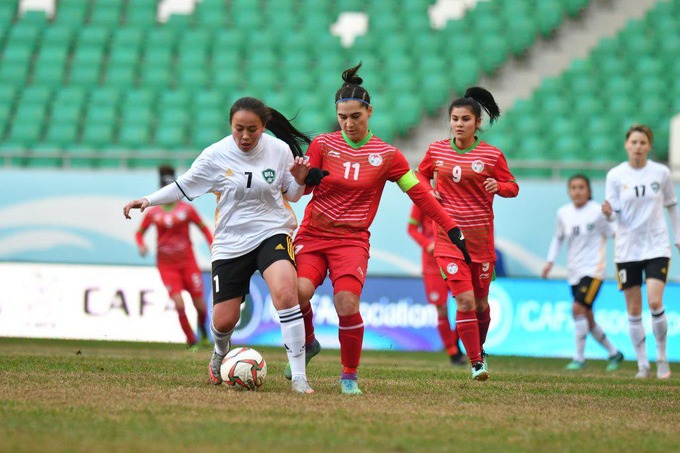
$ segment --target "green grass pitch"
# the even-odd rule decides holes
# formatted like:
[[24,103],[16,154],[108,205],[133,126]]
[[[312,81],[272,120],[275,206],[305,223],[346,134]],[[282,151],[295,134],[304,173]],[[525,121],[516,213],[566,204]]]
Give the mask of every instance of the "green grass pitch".
[[390,452],[443,451],[484,453],[499,452],[680,452],[680,364],[676,364],[671,380],[634,380],[635,363],[627,360],[618,372],[605,373],[606,362],[590,360],[581,373],[562,370],[568,360],[489,356],[490,379],[485,382],[472,382],[468,368],[451,368],[444,353],[420,353],[365,351],[359,373],[363,396],[344,396],[339,393],[339,350],[323,350],[307,368],[310,382],[317,392],[313,395],[293,394],[282,374],[287,359],[282,348],[256,347],[268,361],[268,377],[260,392],[238,392],[210,384],[206,373],[210,349],[192,353],[175,344],[136,343],[0,338],[0,451],[155,451]]

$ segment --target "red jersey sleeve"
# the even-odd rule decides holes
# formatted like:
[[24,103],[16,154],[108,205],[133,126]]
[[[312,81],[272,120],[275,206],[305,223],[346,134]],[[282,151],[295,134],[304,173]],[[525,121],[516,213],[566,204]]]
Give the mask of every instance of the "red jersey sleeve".
[[417,175],[422,182],[429,184],[434,177],[434,171],[435,171],[430,153],[430,149],[428,148],[423,159],[417,168]]
[[189,217],[188,215],[189,220],[198,226],[205,238],[205,239],[209,246],[212,246],[213,238],[212,233],[208,227],[203,221],[196,211],[193,206],[189,205]]
[[496,179],[498,183],[498,190],[497,195],[508,198],[516,197],[519,191],[519,187],[509,169],[506,158],[501,153],[496,164],[495,173]]
[[432,240],[423,234],[423,225],[425,218],[422,212],[415,204],[412,208],[408,224],[407,231],[410,236],[419,244],[421,248],[425,249],[432,241]]
[[142,222],[140,226],[135,235],[135,239],[138,246],[140,247],[144,246],[144,241],[143,236],[144,234],[151,224],[151,216],[149,211],[143,218]]

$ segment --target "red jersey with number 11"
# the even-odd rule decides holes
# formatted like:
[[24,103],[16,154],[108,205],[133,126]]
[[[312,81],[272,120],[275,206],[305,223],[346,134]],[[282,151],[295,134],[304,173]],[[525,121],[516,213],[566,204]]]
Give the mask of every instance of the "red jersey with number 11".
[[306,154],[312,167],[319,167],[329,172],[320,185],[313,188],[313,196],[306,209],[297,237],[311,236],[318,239],[331,239],[342,238],[344,242],[356,241],[367,247],[370,234],[368,230],[376,214],[386,181],[397,181],[411,170],[407,161],[400,151],[371,134],[359,144],[346,141],[341,131],[318,135],[310,145]]
[[[498,181],[498,195],[505,197],[517,197],[519,188],[503,154],[500,150],[478,139],[470,148],[460,150],[449,140],[441,140],[431,144],[418,168],[418,172],[430,180],[436,179],[435,188],[442,198],[440,202],[450,216],[455,220],[465,236],[466,245],[473,261],[482,263],[495,261],[493,195],[484,188],[484,183],[487,178],[492,178]],[[434,255],[462,258],[460,251],[449,240],[446,232],[439,228]]]

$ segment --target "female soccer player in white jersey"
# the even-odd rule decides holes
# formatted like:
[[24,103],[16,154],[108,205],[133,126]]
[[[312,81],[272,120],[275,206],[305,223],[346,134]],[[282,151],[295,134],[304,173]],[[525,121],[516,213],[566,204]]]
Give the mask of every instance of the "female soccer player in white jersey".
[[[212,249],[213,315],[211,330],[216,345],[209,365],[209,375],[212,383],[221,385],[220,366],[230,347],[230,340],[233,330],[240,318],[240,306],[248,293],[251,275],[258,269],[268,286],[280,320],[283,340],[292,370],[292,388],[294,392],[309,394],[314,392],[307,382],[305,368],[305,331],[297,296],[297,283],[292,238],[292,234],[297,225],[296,218],[286,201],[297,201],[303,194],[309,166],[302,157],[294,158],[291,149],[302,156],[301,143],[309,143],[310,139],[293,127],[283,115],[255,98],[244,97],[234,103],[230,111],[232,134],[205,149],[193,163],[190,169],[171,184],[143,198],[129,202],[124,208],[124,214],[127,219],[131,209],[138,208],[142,211],[149,206],[159,205],[179,200],[185,196],[190,200],[209,192],[217,195],[217,209],[215,235]],[[272,131],[276,137],[265,134],[265,129]]]
[[568,179],[568,194],[572,201],[558,209],[555,233],[551,242],[545,266],[542,272],[542,278],[546,278],[551,270],[562,243],[566,238],[567,250],[568,282],[571,287],[573,298],[573,310],[575,342],[575,353],[571,362],[565,367],[569,370],[582,370],[585,365],[584,351],[588,331],[609,352],[607,371],[617,370],[624,358],[622,353],[615,348],[607,338],[601,327],[595,322],[592,309],[604,277],[606,240],[614,234],[613,226],[603,216],[600,205],[592,200],[590,181],[585,175],[576,174]]
[[356,74],[362,63],[342,73],[344,83],[335,96],[336,112],[341,131],[319,135],[312,142],[306,154],[312,167],[308,180],[316,177],[312,198],[306,208],[303,220],[295,238],[300,306],[304,315],[309,359],[318,352],[320,346],[314,336],[310,301],[316,289],[323,282],[328,272],[334,288],[334,303],[339,319],[339,337],[342,367],[341,390],[342,394],[362,394],[357,381],[357,370],[360,360],[364,331],[363,321],[359,309],[360,297],[365,280],[369,254],[369,228],[375,216],[386,180],[394,182],[430,217],[441,226],[450,239],[466,255],[465,243],[455,223],[432,196],[430,188],[420,183],[400,151],[376,137],[368,128],[369,119],[373,111],[369,93],[361,85],[363,80]]
[[674,235],[675,245],[680,247],[680,217],[669,168],[647,158],[653,143],[653,132],[645,125],[633,125],[626,133],[625,147],[629,159],[610,170],[606,178],[606,191],[602,211],[610,221],[616,221],[615,258],[619,288],[623,290],[629,317],[629,331],[637,358],[638,368],[637,379],[650,377],[650,366],[646,349],[646,336],[641,317],[642,307],[641,286],[644,278],[647,285],[648,302],[652,318],[652,326],[657,348],[656,374],[659,379],[668,379],[671,374],[666,352],[667,330],[668,326],[662,300],[665,287],[671,254],[670,240],[662,209],[667,208]]
[[450,126],[454,138],[437,141],[431,144],[418,168],[418,176],[429,183],[434,181],[436,195],[446,210],[460,226],[470,250],[471,262],[467,262],[442,232],[438,231],[434,254],[457,304],[456,328],[470,360],[473,379],[483,381],[489,377],[483,347],[490,323],[490,310],[488,302],[489,287],[494,275],[494,266],[496,258],[494,245],[493,204],[494,195],[505,197],[517,197],[519,188],[502,152],[478,138],[477,134],[482,122],[481,112],[483,107],[492,122],[499,117],[500,111],[491,93],[480,87],[467,88],[464,97],[453,100],[449,108]]

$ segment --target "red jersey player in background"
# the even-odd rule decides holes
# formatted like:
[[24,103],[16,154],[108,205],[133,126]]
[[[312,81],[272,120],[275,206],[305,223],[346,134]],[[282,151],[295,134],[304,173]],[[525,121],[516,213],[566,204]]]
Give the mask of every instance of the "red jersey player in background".
[[[198,330],[205,344],[209,342],[206,327],[207,309],[203,294],[204,290],[201,272],[198,267],[189,234],[189,227],[191,223],[199,227],[207,242],[211,247],[213,239],[211,231],[203,222],[196,211],[190,204],[180,201],[153,207],[148,209],[136,234],[136,240],[141,257],[149,252],[142,236],[152,224],[157,228],[157,266],[162,280],[175,304],[181,327],[186,337],[187,345],[191,347],[199,343],[191,327],[185,312],[182,290],[186,290],[190,294],[198,315]],[[159,168],[161,188],[175,181],[175,172],[171,166],[164,165]]]
[[419,245],[422,249],[422,273],[425,292],[428,303],[435,305],[438,317],[437,328],[445,349],[448,354],[453,365],[462,365],[466,363],[459,346],[459,339],[457,331],[451,327],[448,315],[448,287],[434,257],[436,225],[430,218],[426,216],[418,206],[413,205],[408,223],[407,232]]
[[492,123],[500,116],[500,110],[491,93],[482,88],[472,87],[467,89],[464,96],[453,101],[449,107],[450,125],[454,138],[437,141],[431,144],[418,168],[419,177],[428,183],[434,181],[435,195],[460,227],[470,248],[472,263],[467,262],[457,248],[452,246],[445,231],[438,230],[434,254],[457,304],[456,327],[472,366],[472,377],[476,380],[486,380],[489,376],[483,347],[490,322],[490,310],[488,302],[489,287],[494,275],[495,260],[493,199],[495,194],[505,197],[517,197],[519,188],[503,154],[500,150],[480,140],[476,135],[482,121],[481,112],[483,107]]
[[464,241],[456,224],[435,199],[430,188],[420,183],[400,151],[376,137],[368,128],[368,122],[373,110],[368,92],[361,85],[363,80],[356,74],[362,63],[342,73],[344,83],[335,96],[336,112],[341,131],[319,135],[311,143],[306,154],[312,167],[306,180],[307,192],[314,191],[294,241],[297,264],[299,300],[305,323],[307,361],[319,352],[320,346],[314,335],[311,298],[328,273],[334,287],[334,303],[339,319],[339,337],[342,367],[341,393],[354,395],[361,394],[357,381],[357,374],[362,348],[364,325],[359,309],[360,297],[365,280],[369,254],[369,228],[376,214],[385,183],[389,181],[395,182],[423,211],[437,222],[459,249],[462,255],[467,255]]

